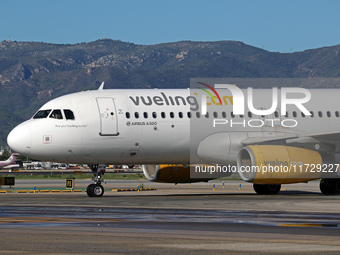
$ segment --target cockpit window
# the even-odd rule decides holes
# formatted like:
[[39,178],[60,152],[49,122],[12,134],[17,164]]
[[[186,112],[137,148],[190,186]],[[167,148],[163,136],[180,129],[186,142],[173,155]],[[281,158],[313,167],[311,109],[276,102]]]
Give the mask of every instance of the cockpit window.
[[51,111],[52,110],[41,110],[37,112],[33,117],[33,119],[38,119],[47,118],[47,117]]
[[61,110],[57,109],[58,110],[53,110],[53,111],[49,117],[50,118],[59,119],[63,119],[62,115]]
[[74,120],[75,119],[74,115],[72,111],[68,109],[66,109],[64,110],[65,118],[69,120]]

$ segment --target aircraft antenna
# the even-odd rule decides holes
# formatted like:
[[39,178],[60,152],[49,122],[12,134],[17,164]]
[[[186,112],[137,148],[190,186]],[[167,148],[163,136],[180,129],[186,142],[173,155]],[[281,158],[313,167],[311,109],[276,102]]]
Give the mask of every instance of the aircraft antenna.
[[104,87],[104,83],[103,81],[98,89],[99,91],[103,91]]

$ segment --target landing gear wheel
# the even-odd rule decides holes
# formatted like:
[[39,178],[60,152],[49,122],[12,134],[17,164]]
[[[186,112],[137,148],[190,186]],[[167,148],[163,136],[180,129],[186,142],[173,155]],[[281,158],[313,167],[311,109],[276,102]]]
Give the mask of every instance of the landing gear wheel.
[[260,195],[273,195],[277,194],[280,190],[281,189],[281,185],[279,184],[253,184],[253,188],[256,193]]
[[90,184],[87,188],[87,193],[89,197],[99,197],[103,196],[104,192],[104,189],[102,185],[98,184]]
[[334,186],[334,187],[336,194],[340,194],[340,179],[334,179],[334,183],[335,181]]
[[340,179],[322,179],[320,182],[320,191],[325,195],[336,195],[340,194]]
[[259,195],[263,195],[264,194],[263,185],[261,184],[253,184],[253,188],[255,192]]
[[86,191],[88,196],[90,197],[94,197],[93,190],[94,188],[92,187],[96,184],[91,184],[87,187]]
[[103,186],[99,184],[95,184],[93,189],[93,193],[95,197],[99,197],[103,196],[104,192],[104,190]]
[[99,170],[99,165],[92,164],[90,164],[88,165],[92,172],[94,176],[92,179],[94,182],[94,184],[90,184],[87,188],[87,195],[90,197],[99,197],[103,196],[104,192],[104,189],[102,185],[101,184],[102,180],[101,177],[104,173]]

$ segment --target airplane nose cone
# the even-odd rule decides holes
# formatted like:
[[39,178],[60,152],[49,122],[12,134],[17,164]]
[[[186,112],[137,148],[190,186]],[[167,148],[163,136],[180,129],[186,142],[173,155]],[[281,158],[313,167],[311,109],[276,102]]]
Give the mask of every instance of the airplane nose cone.
[[7,142],[10,147],[15,151],[21,154],[22,155],[28,156],[30,152],[31,148],[31,130],[27,125],[23,124],[14,128],[9,134],[7,138]]

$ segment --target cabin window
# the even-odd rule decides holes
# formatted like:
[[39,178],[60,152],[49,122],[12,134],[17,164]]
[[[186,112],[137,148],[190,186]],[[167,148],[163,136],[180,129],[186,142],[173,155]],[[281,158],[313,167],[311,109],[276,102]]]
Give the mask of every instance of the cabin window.
[[208,118],[209,118],[209,112],[206,112],[205,117]]
[[191,112],[187,112],[187,114],[188,118],[192,118],[192,116]]
[[226,112],[222,112],[222,117],[224,118],[228,117],[227,116]]
[[125,113],[127,119],[130,119],[130,113],[128,112]]
[[301,111],[301,115],[304,119],[305,115],[303,112],[302,113]]
[[312,114],[309,116],[314,117],[314,112],[313,111],[309,112]]
[[165,112],[161,112],[161,116],[163,119],[167,117],[166,116]]
[[297,112],[295,111],[293,111],[293,117],[296,118],[297,116]]
[[233,112],[231,112],[231,117],[234,118],[235,118],[235,116]]
[[200,112],[196,112],[196,117],[198,118],[202,117],[201,116]]
[[134,114],[136,119],[140,118],[139,117],[139,113],[138,112],[134,112],[136,113]]
[[157,118],[157,113],[155,112],[152,113],[153,118]]
[[148,117],[148,113],[146,112],[144,112],[143,115],[146,120]]
[[323,115],[321,111],[319,111],[318,114],[319,117],[321,118]]
[[68,109],[65,109],[64,112],[65,118],[68,120],[74,120],[75,119],[74,115],[72,111]]
[[218,113],[217,112],[213,112],[213,114],[214,118],[218,118]]
[[337,118],[340,117],[339,111],[337,111],[336,110],[335,115]]
[[327,117],[331,117],[331,112],[329,111],[327,111]]
[[33,119],[38,119],[47,118],[47,117],[51,111],[52,110],[42,110],[38,111],[34,116]]
[[173,112],[170,112],[170,117],[172,118],[176,117],[175,116]]
[[179,117],[179,118],[183,118],[183,113],[181,112],[178,113]]
[[61,110],[57,109],[58,110],[52,110],[54,111],[50,114],[49,118],[59,119],[63,119],[62,115]]
[[252,114],[249,110],[248,115],[249,116],[247,117],[252,118]]

